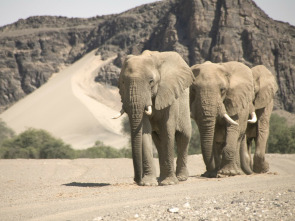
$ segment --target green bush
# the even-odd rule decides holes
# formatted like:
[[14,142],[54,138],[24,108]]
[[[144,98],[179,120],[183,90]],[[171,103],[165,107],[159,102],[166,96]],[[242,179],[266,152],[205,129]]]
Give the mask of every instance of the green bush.
[[5,140],[2,144],[0,148],[0,158],[27,158],[36,159],[43,158],[41,159],[60,158],[75,158],[75,152],[69,145],[65,144],[62,140],[54,138],[51,134],[43,130],[32,129],[28,129],[22,133],[10,139]]
[[84,150],[76,150],[72,149],[70,145],[66,144],[60,139],[54,138],[51,134],[44,130],[28,129],[22,133],[9,139],[10,138],[6,138],[0,145],[0,158],[11,159],[19,158],[36,159],[63,159],[86,158],[127,158],[132,158],[131,148],[116,149],[109,146],[105,146],[101,141],[97,141],[94,146]]
[[287,121],[285,118],[281,117],[276,114],[272,114],[270,121],[270,129],[268,141],[268,152],[271,153],[295,153],[295,126],[289,126],[287,125]]
[[120,149],[116,149],[112,147],[108,146],[105,146],[101,141],[97,141],[94,146],[84,150],[76,150],[77,154],[75,155],[79,158],[128,158],[132,157],[131,153],[131,149],[126,148]]
[[15,134],[15,133],[12,129],[7,126],[5,122],[0,119],[0,145],[7,139],[12,138]]

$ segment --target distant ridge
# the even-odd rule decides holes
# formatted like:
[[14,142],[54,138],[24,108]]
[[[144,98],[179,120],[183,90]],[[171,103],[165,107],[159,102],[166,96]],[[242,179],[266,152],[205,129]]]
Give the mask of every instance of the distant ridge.
[[118,57],[102,69],[97,71],[96,81],[116,86],[118,76],[122,61],[127,54],[138,54],[145,49],[164,51],[169,50],[177,51],[191,65],[209,60],[216,62],[238,60],[250,66],[263,64],[269,68],[276,77],[279,85],[279,90],[275,102],[275,109],[282,109],[295,114],[295,28],[287,23],[275,21],[270,18],[251,0],[240,1],[232,0],[165,0],[140,6],[120,14],[105,16],[99,16],[88,19],[43,16],[31,17],[0,28],[0,113],[17,101],[38,88],[48,80],[52,74],[71,64],[95,48],[103,60],[114,56]]

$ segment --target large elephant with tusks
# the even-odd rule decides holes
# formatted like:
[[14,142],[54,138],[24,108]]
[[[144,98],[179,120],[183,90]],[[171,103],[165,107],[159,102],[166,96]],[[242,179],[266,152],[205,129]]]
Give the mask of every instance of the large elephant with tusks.
[[[159,156],[160,170],[159,185],[171,185],[188,179],[187,160],[188,145],[191,134],[191,128],[189,104],[189,86],[193,83],[194,77],[190,68],[177,52],[161,52],[145,51],[140,55],[136,56],[130,55],[126,58],[121,71],[119,79],[119,91],[121,96],[122,106],[122,110],[120,115],[125,112],[128,114],[131,130],[132,153],[135,177],[134,180],[139,185],[156,185],[157,183],[154,165],[153,166],[152,141],[154,141]],[[177,160],[176,173],[174,167],[174,147],[175,141],[177,146]]]
[[[206,165],[206,171],[202,176],[211,177],[222,176],[226,175],[231,176],[245,173],[250,175],[251,171],[247,158],[248,154],[247,150],[245,133],[250,113],[252,117],[251,121],[255,121],[255,114],[252,102],[254,98],[254,92],[253,77],[250,68],[239,62],[216,63],[206,62],[202,64],[198,64],[191,67],[194,75],[195,79],[190,89],[190,104],[192,117],[196,122],[199,128],[201,143],[201,148],[204,161]],[[245,159],[247,162],[243,162]]]

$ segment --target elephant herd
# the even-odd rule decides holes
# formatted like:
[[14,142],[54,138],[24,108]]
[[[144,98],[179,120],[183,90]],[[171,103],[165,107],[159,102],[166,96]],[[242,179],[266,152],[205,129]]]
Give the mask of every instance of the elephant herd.
[[[199,128],[202,154],[204,162],[206,166],[205,177],[232,176],[240,174],[263,173],[268,171],[269,166],[265,159],[265,152],[269,129],[269,121],[273,106],[273,98],[277,90],[277,85],[274,77],[268,69],[262,65],[257,66],[251,69],[242,63],[234,61],[223,63],[215,63],[207,62],[189,67],[179,54],[175,52],[144,51],[140,56],[128,55],[123,64],[119,78],[118,85],[122,103],[122,109],[117,118],[124,113],[128,114],[131,130],[132,155],[134,170],[134,181],[139,185],[171,185],[187,180],[189,175],[187,167],[188,147],[192,131],[191,118],[195,120]],[[159,158],[160,174],[158,180],[153,162],[153,148],[152,141],[155,144]],[[255,150],[253,162],[251,155],[251,147],[253,139],[255,143]],[[175,143],[177,148],[176,171],[174,163],[174,149]]]

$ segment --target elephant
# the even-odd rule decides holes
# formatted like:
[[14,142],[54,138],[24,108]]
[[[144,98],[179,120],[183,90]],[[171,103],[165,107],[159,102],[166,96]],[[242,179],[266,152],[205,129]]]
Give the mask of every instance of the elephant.
[[[247,128],[246,134],[247,138],[247,146],[249,153],[248,157],[250,166],[254,173],[263,173],[268,172],[269,168],[269,164],[265,159],[265,154],[267,141],[269,134],[269,122],[273,107],[273,101],[275,94],[278,90],[278,86],[275,78],[269,70],[263,65],[259,65],[251,68],[254,80],[254,85],[255,97],[253,103],[255,110],[257,118],[257,122],[255,123],[249,122]],[[251,156],[251,152],[253,139],[255,143],[254,164],[253,164]]]
[[[192,83],[194,79],[191,69],[178,53],[174,52],[164,52],[150,51],[146,50],[141,55],[128,55],[124,62],[120,73],[118,86],[122,104],[122,109],[117,117],[121,115],[125,112],[128,114],[131,130],[131,136],[132,154],[134,170],[134,181],[139,185],[171,185],[176,184],[180,181],[185,181],[188,177],[187,163],[188,145],[191,135],[191,128],[189,102],[189,87]],[[153,140],[158,152],[160,168],[160,176],[158,182],[153,163],[152,142]],[[176,141],[177,150],[176,173],[174,167],[174,147]]]
[[194,75],[195,79],[190,88],[190,102],[191,116],[196,122],[200,131],[201,149],[204,162],[206,166],[206,172],[201,175],[207,177],[228,176],[232,176],[245,173],[247,174],[251,173],[248,158],[248,154],[245,134],[250,114],[253,118],[249,120],[255,121],[255,112],[252,102],[254,98],[254,88],[252,72],[250,68],[239,62],[234,61],[222,63],[213,63],[208,61],[201,64],[197,64],[191,67]]

